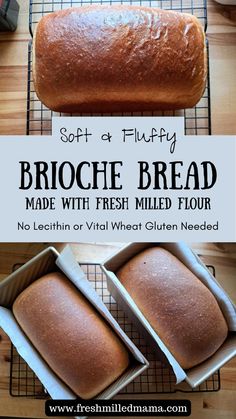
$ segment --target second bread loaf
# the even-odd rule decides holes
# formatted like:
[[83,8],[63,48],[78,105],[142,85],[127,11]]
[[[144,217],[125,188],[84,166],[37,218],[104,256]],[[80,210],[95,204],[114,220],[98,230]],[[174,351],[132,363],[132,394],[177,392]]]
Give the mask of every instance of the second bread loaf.
[[51,368],[74,392],[78,396],[85,399],[91,398],[96,396],[119,377],[127,367],[129,362],[128,352],[115,333],[95,309],[64,275],[56,272],[47,275],[35,281],[18,296],[13,306],[13,312],[19,324],[26,335]]
[[182,263],[168,251],[160,247],[152,247],[145,250],[134,257],[118,270],[117,276],[129,293],[143,314],[177,360],[182,367],[188,369],[202,362],[215,353],[225,340],[228,330],[226,321],[215,298],[208,288]]

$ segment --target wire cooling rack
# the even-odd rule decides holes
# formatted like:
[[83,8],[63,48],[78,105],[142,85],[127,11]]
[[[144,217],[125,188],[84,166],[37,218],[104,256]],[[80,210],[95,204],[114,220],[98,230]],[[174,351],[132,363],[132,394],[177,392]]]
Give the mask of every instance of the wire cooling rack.
[[[80,264],[82,268],[95,289],[114,317],[126,333],[149,361],[150,365],[148,369],[122,390],[120,394],[126,394],[131,396],[137,394],[174,393],[178,391],[185,392],[207,392],[218,391],[220,388],[220,375],[219,371],[216,372],[203,383],[195,389],[191,389],[185,382],[177,386],[175,384],[175,378],[172,371],[169,367],[158,360],[153,352],[141,337],[135,328],[111,296],[107,288],[107,284],[105,276],[101,270],[100,266],[96,264]],[[11,354],[10,385],[10,395],[18,397],[48,398],[48,394],[34,373],[19,355],[12,345]],[[215,277],[215,270],[213,266],[208,267]],[[20,266],[15,265],[14,269]]]
[[[42,17],[48,13],[74,6],[80,7],[91,4],[124,4],[139,5],[157,7],[167,10],[172,10],[194,14],[201,22],[205,31],[207,28],[207,11],[206,0],[107,0],[82,0],[78,1],[74,0],[30,0],[30,5],[29,22],[31,35],[32,35],[36,25]],[[141,112],[113,113],[99,114],[106,116],[112,115],[133,116],[184,116],[185,126],[185,134],[190,135],[211,135],[211,129],[210,89],[209,66],[208,61],[208,76],[207,85],[203,96],[199,103],[194,108],[190,109],[174,111],[154,112]],[[32,42],[29,43],[28,64],[28,86],[27,109],[27,135],[50,135],[52,128],[52,117],[63,115],[59,113],[53,112],[44,106],[39,100],[35,92],[32,75]],[[77,114],[91,116],[94,114]],[[207,46],[207,54],[209,58],[208,49],[208,43]],[[70,114],[62,114],[66,116]]]
[[96,4],[123,4],[140,5],[161,8],[167,10],[173,10],[181,12],[189,13],[193,14],[201,21],[204,28],[206,31],[207,23],[207,13],[206,0],[137,0],[79,0],[30,0],[30,12],[29,17],[30,31],[32,35],[36,25],[41,18],[45,14],[71,7],[80,7],[85,5]]

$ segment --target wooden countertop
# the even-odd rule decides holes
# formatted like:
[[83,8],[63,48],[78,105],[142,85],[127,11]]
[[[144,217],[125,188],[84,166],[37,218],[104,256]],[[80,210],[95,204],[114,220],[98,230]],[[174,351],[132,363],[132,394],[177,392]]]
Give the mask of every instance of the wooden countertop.
[[[213,134],[236,134],[236,49],[236,7],[230,6],[221,6],[213,0],[208,0],[208,36],[210,48],[211,100],[212,98],[212,130]],[[30,38],[28,28],[28,1],[24,0],[18,0],[21,7],[18,29],[14,34],[0,34],[0,134],[25,134],[26,130],[26,103],[27,81],[27,51],[28,41]]]
[[[192,419],[236,419],[236,357],[221,368],[221,390],[217,392],[207,393],[189,393],[185,395],[182,393],[157,395],[158,397],[170,399],[181,398],[185,397],[191,400],[192,404]],[[9,390],[10,350],[10,344],[8,339],[4,333],[0,330],[0,416],[6,417],[8,416],[26,418],[44,418],[44,401],[35,399],[10,397]],[[216,269],[216,277],[232,298],[236,303],[236,244],[215,243],[213,244],[202,244],[190,243],[190,245],[201,257],[205,263],[214,265]],[[15,263],[24,263],[44,248],[45,244],[25,244],[0,244],[0,280],[10,273]],[[94,244],[83,243],[72,245],[75,254],[78,261],[83,262],[100,262],[115,250],[123,244],[119,243],[98,243]],[[56,249],[61,250],[64,245],[55,244]]]

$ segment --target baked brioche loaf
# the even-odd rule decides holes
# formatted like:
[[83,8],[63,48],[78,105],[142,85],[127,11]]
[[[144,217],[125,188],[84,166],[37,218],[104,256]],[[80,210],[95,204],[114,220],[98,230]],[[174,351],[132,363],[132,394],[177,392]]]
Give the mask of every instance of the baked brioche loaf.
[[225,319],[214,296],[206,286],[183,264],[174,256],[163,248],[153,247],[145,250],[134,257],[118,270],[117,276],[129,293],[143,314],[184,370],[190,368],[202,362],[212,355],[222,344],[227,336],[228,330]]
[[127,367],[129,362],[128,353],[116,334],[105,322],[95,309],[64,275],[55,272],[44,276],[34,282],[19,295],[13,305],[13,312],[19,324],[26,335],[51,368],[73,391],[77,396],[86,399],[96,396],[119,377]]
[[63,112],[110,112],[176,109],[193,107],[200,99],[205,87],[207,72],[205,38],[201,24],[193,15],[147,7],[123,5],[91,5],[86,7],[70,8],[45,15],[38,24],[34,34],[33,63],[33,75],[36,93],[41,101],[50,109]]

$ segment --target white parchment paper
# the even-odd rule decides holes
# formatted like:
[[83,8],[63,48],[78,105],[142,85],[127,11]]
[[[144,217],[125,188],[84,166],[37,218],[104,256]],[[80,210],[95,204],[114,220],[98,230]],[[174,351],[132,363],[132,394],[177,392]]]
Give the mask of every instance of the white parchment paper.
[[[17,351],[35,373],[49,394],[54,399],[73,399],[77,397],[53,372],[34,347],[19,326],[11,310],[4,307],[0,307],[0,326],[9,337]],[[56,264],[74,284],[98,310],[101,314],[108,322],[115,331],[121,338],[134,357],[143,368],[147,367],[148,363],[139,350],[135,346],[122,330],[110,313],[87,279],[84,273],[78,264],[69,246],[67,246],[58,257],[55,261]],[[126,384],[124,379],[124,386],[134,377],[141,373],[137,371],[131,373],[133,374],[126,378]],[[6,288],[12,286],[6,280]],[[87,419],[84,417],[76,417],[80,419]],[[114,389],[110,392],[116,394]],[[21,276],[23,274],[21,269]]]
[[215,297],[223,313],[228,325],[229,331],[236,331],[236,308],[234,304],[228,295],[217,281],[206,267],[199,257],[183,242],[174,243],[165,247],[174,253],[203,283],[210,289],[212,293]]

